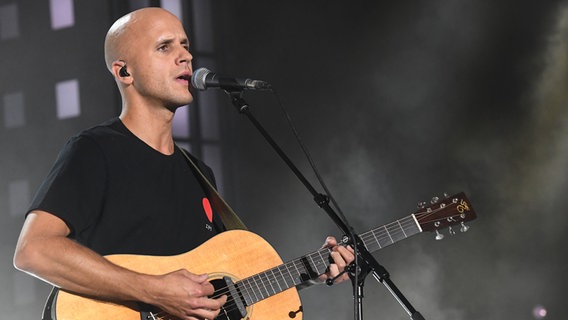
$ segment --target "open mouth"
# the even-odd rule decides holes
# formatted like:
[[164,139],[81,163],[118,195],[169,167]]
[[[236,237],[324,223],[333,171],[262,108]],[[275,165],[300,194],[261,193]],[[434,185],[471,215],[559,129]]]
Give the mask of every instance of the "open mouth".
[[192,78],[191,77],[189,74],[183,74],[179,76],[176,78],[180,80],[188,81]]

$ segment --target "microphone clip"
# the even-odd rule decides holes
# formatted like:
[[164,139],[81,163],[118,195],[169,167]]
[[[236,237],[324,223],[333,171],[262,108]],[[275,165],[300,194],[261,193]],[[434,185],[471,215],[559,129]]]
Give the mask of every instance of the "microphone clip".
[[247,102],[243,99],[242,94],[243,96],[242,91],[230,91],[226,90],[226,92],[230,97],[232,103],[236,108],[239,113],[245,113],[249,111],[249,106]]

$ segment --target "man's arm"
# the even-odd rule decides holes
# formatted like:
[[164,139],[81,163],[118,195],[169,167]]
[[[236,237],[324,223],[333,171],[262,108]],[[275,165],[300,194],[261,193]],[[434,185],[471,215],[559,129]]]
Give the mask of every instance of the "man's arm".
[[225,296],[218,299],[206,298],[214,292],[213,286],[207,281],[207,275],[195,275],[184,269],[160,276],[142,274],[128,270],[112,263],[100,255],[68,238],[70,230],[64,221],[52,214],[41,211],[34,211],[27,216],[17,244],[14,259],[14,267],[63,289],[89,296],[118,301],[138,301],[154,305],[171,314],[186,319],[216,318],[221,306],[227,301]]

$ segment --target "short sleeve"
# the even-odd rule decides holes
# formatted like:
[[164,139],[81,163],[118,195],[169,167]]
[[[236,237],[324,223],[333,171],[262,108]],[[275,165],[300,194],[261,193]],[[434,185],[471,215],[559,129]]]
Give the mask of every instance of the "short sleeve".
[[70,237],[75,238],[80,234],[88,231],[95,223],[103,206],[107,175],[105,156],[95,141],[87,137],[79,136],[70,139],[62,150],[47,177],[36,193],[28,211],[40,210],[48,212],[62,219],[67,224],[71,231]]

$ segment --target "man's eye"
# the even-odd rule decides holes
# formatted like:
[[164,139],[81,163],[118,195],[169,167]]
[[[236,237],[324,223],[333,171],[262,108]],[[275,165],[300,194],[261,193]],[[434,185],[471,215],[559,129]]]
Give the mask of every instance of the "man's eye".
[[168,47],[167,45],[163,45],[158,47],[158,51],[165,51],[169,48]]

